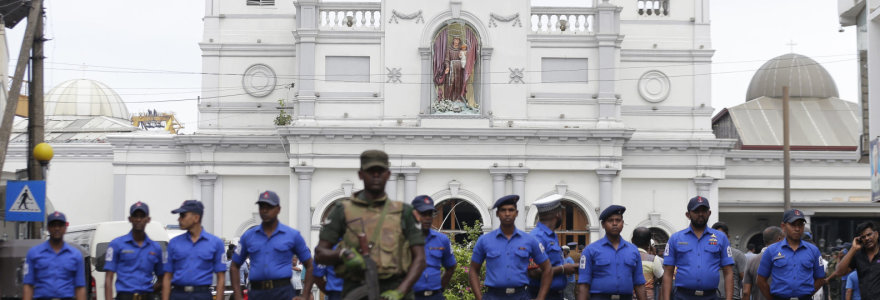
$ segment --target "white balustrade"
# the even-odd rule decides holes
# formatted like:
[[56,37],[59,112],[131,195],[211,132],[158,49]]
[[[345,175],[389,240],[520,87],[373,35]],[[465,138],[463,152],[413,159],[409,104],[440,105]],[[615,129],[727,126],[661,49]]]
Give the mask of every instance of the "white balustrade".
[[570,34],[574,35],[581,34],[594,34],[594,24],[596,16],[595,10],[591,8],[534,7],[532,10],[531,21],[531,31],[538,34]]
[[332,2],[328,3],[322,3],[319,9],[319,26],[321,30],[381,30],[382,26],[382,18],[379,3],[349,2]]
[[640,15],[669,16],[669,0],[638,0],[637,2],[638,14]]

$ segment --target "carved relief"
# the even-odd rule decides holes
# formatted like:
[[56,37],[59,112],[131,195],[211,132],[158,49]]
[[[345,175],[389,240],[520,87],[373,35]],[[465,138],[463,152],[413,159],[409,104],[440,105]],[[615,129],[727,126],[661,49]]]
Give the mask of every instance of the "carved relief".
[[641,97],[645,100],[652,103],[658,103],[664,101],[668,96],[670,92],[671,86],[668,76],[661,72],[656,70],[652,70],[643,74],[639,80],[638,85],[638,90]]
[[490,18],[489,22],[488,27],[497,27],[496,21],[501,22],[507,23],[513,21],[512,26],[517,27],[523,27],[520,18],[520,14],[516,13],[510,16],[505,17],[497,15],[494,13],[490,13]]
[[242,85],[244,90],[250,95],[258,98],[267,96],[275,90],[277,80],[275,72],[268,66],[264,64],[254,64],[245,71],[242,77]]
[[510,72],[509,78],[510,77],[509,83],[515,83],[524,84],[524,69],[526,68],[509,68]]
[[390,68],[386,67],[387,73],[387,79],[386,83],[402,83],[401,78],[402,74],[401,73],[401,69],[403,68]]
[[410,20],[415,19],[416,24],[420,23],[424,23],[424,20],[422,14],[422,10],[409,14],[404,14],[399,12],[395,10],[392,10],[392,16],[389,20],[389,23],[393,23],[398,24],[398,19]]

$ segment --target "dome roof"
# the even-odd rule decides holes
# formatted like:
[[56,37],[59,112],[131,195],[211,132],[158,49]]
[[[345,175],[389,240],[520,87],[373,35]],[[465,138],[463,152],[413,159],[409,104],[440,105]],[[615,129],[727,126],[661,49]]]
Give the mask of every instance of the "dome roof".
[[45,96],[45,104],[46,108],[45,113],[48,116],[104,116],[127,120],[131,117],[130,116],[126,106],[118,94],[105,84],[98,81],[86,79],[74,79],[63,82],[51,89]]
[[782,86],[789,86],[789,97],[820,98],[839,97],[838,91],[835,82],[825,68],[811,58],[799,54],[789,53],[772,59],[763,64],[752,78],[747,92],[746,101],[753,100],[763,96],[775,98],[782,98]]

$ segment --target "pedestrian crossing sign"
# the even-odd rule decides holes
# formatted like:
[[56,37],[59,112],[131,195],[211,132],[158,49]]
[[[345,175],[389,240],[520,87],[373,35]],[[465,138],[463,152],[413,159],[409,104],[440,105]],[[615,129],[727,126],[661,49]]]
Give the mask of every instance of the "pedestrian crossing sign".
[[45,194],[46,188],[45,181],[7,181],[6,190],[5,221],[29,221],[40,222],[44,221],[45,209]]

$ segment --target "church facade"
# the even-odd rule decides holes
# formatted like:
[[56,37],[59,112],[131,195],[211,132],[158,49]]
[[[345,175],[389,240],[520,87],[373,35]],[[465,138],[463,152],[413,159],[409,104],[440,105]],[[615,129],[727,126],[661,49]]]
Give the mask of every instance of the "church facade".
[[[638,225],[652,228],[658,242],[689,224],[684,214],[689,197],[706,196],[713,210],[710,224],[720,219],[731,224],[733,244],[743,249],[759,224],[777,225],[782,209],[780,150],[741,148],[741,136],[720,135],[713,127],[711,67],[712,57],[708,0],[592,0],[583,7],[539,7],[526,0],[473,0],[352,2],[245,0],[206,0],[202,48],[203,74],[198,133],[183,135],[113,134],[106,138],[113,157],[102,162],[112,175],[112,196],[90,200],[94,206],[108,208],[87,217],[89,221],[122,220],[131,204],[140,200],[151,204],[154,220],[175,225],[177,217],[168,213],[186,199],[199,199],[207,205],[203,225],[216,235],[232,240],[260,221],[254,203],[259,192],[272,189],[282,197],[280,220],[306,233],[305,238],[316,244],[318,229],[331,204],[363,187],[356,174],[360,152],[370,149],[384,150],[391,157],[392,177],[385,189],[392,199],[408,202],[420,193],[433,196],[442,215],[434,226],[453,234],[478,220],[485,231],[499,226],[491,207],[497,197],[520,194],[518,227],[530,230],[535,224],[534,200],[556,193],[564,196],[567,215],[559,234],[564,242],[588,243],[601,237],[598,212],[612,203],[627,206],[625,236]],[[794,203],[814,213],[815,218],[865,216],[870,203],[858,202],[869,194],[867,166],[858,164],[855,152],[836,151],[805,151],[794,155],[796,168],[810,174],[797,179]],[[83,206],[60,198],[52,203],[61,210]],[[50,181],[49,194],[64,195],[65,186]]]

